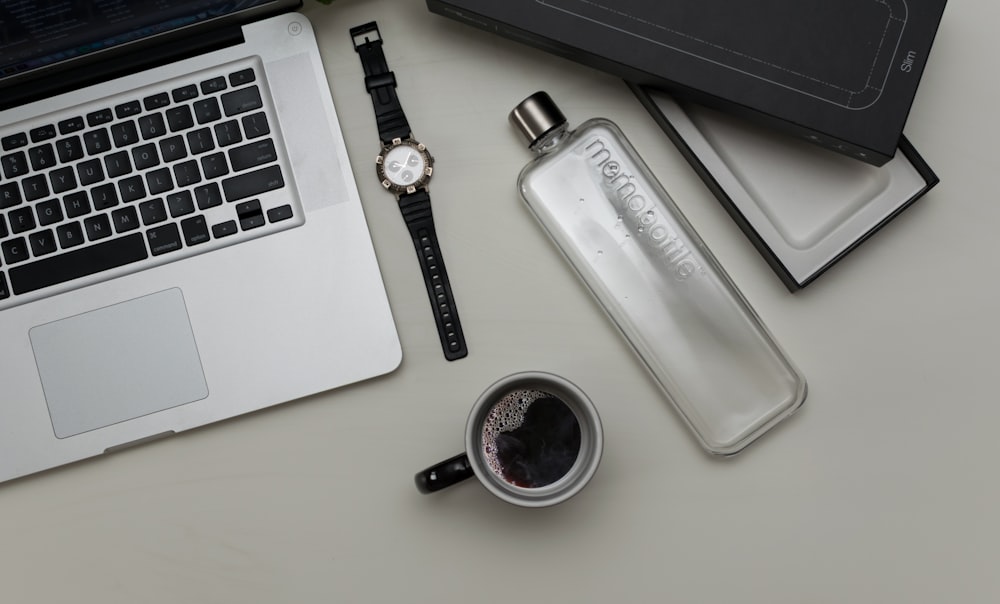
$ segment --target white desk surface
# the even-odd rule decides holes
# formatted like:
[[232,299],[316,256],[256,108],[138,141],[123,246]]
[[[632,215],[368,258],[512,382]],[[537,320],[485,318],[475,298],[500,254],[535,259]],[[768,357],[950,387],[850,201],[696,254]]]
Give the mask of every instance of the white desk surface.
[[[966,603],[1000,601],[1000,480],[998,472],[1000,329],[998,155],[1000,91],[993,60],[1000,4],[987,0],[952,2],[946,13],[905,132],[943,180],[937,188],[804,291],[790,294],[619,79],[430,14],[421,0],[337,0],[331,7],[305,0],[314,22],[404,349],[404,364],[389,376],[123,452],[10,483],[0,488],[0,598],[4,602],[553,602]],[[704,454],[518,198],[514,179],[530,155],[505,117],[514,104],[540,88],[549,91],[574,124],[600,114],[621,126],[808,380],[810,392],[803,410],[735,459],[719,460]],[[417,494],[413,473],[461,450],[466,412],[482,389],[501,376],[526,368],[551,371],[573,380],[591,396],[603,416],[606,439],[604,461],[590,486],[566,505],[527,511],[502,503],[473,480],[431,497]],[[396,205],[372,176],[378,136],[348,28],[377,18],[410,124],[438,159],[432,195],[438,230],[471,351],[465,360],[448,364],[441,355],[414,254]]]

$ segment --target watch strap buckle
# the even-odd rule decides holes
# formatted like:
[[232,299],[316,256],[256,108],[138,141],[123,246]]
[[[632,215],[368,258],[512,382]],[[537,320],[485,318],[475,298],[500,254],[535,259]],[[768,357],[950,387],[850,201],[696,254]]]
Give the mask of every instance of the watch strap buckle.
[[373,21],[350,29],[350,33],[354,46],[355,50],[363,46],[377,42],[381,44],[381,37],[376,22]]

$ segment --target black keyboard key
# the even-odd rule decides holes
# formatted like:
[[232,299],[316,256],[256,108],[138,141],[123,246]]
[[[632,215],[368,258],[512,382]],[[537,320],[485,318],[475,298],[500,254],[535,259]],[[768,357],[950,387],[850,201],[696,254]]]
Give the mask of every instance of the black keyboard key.
[[5,218],[4,218],[3,214],[0,214],[0,239],[6,238],[9,234],[7,227]]
[[26,155],[22,150],[15,153],[3,156],[0,160],[3,172],[6,177],[11,179],[22,176],[28,172],[28,165]]
[[8,271],[12,289],[15,294],[22,294],[122,266],[145,259],[148,255],[141,234],[136,233],[120,238],[111,240],[95,245],[81,248],[12,268]]
[[99,182],[105,179],[101,160],[96,158],[81,163],[77,165],[77,172],[80,184],[85,186]]
[[40,171],[52,167],[56,162],[55,151],[51,144],[44,144],[32,148],[28,150],[28,157],[33,170]]
[[189,148],[192,154],[196,155],[213,150],[215,147],[214,139],[210,129],[206,127],[187,133],[187,139]]
[[170,104],[169,96],[165,93],[160,93],[155,95],[149,96],[143,99],[143,106],[149,111],[164,107]]
[[139,211],[144,225],[150,225],[165,221],[167,218],[167,211],[161,198],[156,198],[139,204]]
[[146,232],[147,238],[151,252],[155,256],[181,249],[182,244],[177,225],[173,223],[169,223],[160,227],[150,229]]
[[231,202],[253,196],[268,191],[284,187],[284,182],[279,165],[268,167],[223,180],[222,184],[226,199]]
[[160,150],[164,162],[173,162],[182,159],[187,156],[187,149],[181,136],[173,136],[160,141]]
[[166,115],[167,123],[171,132],[176,132],[184,130],[194,125],[193,117],[189,107],[185,105],[168,109]]
[[224,153],[217,153],[202,157],[201,161],[203,173],[206,179],[210,179],[222,177],[229,173],[229,169],[225,157]]
[[242,142],[243,139],[240,131],[239,124],[236,120],[230,120],[214,126],[217,141],[220,147],[223,147]]
[[112,222],[117,233],[122,233],[137,229],[140,225],[138,215],[134,206],[126,206],[112,212]]
[[130,120],[116,124],[111,127],[111,136],[115,146],[119,148],[137,143],[139,140],[139,134],[135,122]]
[[144,140],[148,140],[162,136],[166,133],[166,126],[161,113],[154,113],[152,114],[143,116],[138,119],[138,127],[141,135]]
[[99,214],[94,216],[89,217],[84,220],[84,225],[87,236],[90,241],[97,241],[108,237],[112,234],[109,220],[107,214]]
[[199,186],[194,189],[195,198],[199,209],[204,210],[209,208],[218,206],[223,204],[223,198],[217,183],[212,182],[205,185]]
[[257,214],[259,215],[250,216],[240,219],[240,226],[245,231],[264,226],[265,222],[263,214]]
[[277,160],[277,156],[273,142],[269,138],[230,149],[228,153],[234,171],[239,171],[260,165],[273,162]]
[[226,93],[221,95],[222,105],[226,116],[231,116],[259,109],[263,106],[260,94],[257,86],[251,86]]
[[177,186],[182,187],[196,184],[201,181],[201,176],[198,167],[198,162],[194,160],[190,160],[174,166],[174,175]]
[[229,81],[232,86],[238,86],[255,81],[255,74],[252,67],[229,74]]
[[220,76],[201,82],[200,87],[203,94],[210,94],[224,90],[227,86],[225,77]]
[[133,160],[136,169],[143,170],[154,167],[159,164],[160,160],[157,150],[156,145],[152,143],[148,143],[135,148],[132,151]]
[[137,175],[131,177],[125,178],[119,181],[119,190],[121,195],[121,199],[125,204],[146,197],[146,192],[142,175]]
[[72,167],[65,167],[50,171],[49,176],[52,192],[58,194],[75,188],[77,185],[76,177]]
[[113,178],[125,175],[132,171],[132,166],[127,151],[120,151],[110,154],[105,157],[105,165],[107,176]]
[[85,129],[85,124],[82,117],[73,117],[59,122],[58,125],[59,133],[65,135]]
[[269,134],[270,130],[266,115],[262,112],[258,112],[241,118],[244,130],[248,139],[258,138]]
[[118,205],[119,201],[114,183],[107,183],[93,188],[90,192],[94,209],[99,211]]
[[83,231],[79,222],[73,222],[61,225],[56,228],[57,239],[61,248],[68,249],[84,243]]
[[236,205],[236,209],[241,228],[244,230],[249,230],[263,226],[265,223],[264,217],[259,200],[254,199],[249,201],[240,203]]
[[150,172],[146,174],[146,179],[149,195],[156,195],[170,190],[174,188],[171,172],[169,168],[165,167]]
[[66,195],[63,199],[63,204],[67,218],[76,218],[82,216],[91,212],[90,201],[85,191],[76,191]]
[[204,215],[197,215],[181,221],[181,227],[185,241],[188,246],[192,246],[209,241],[210,237],[207,223]]
[[3,273],[4,272],[0,272],[0,300],[7,299],[10,295],[10,290],[7,284],[6,279]]
[[33,175],[22,180],[22,186],[24,193],[24,199],[27,201],[34,201],[49,196],[50,193],[47,180],[44,174]]
[[9,211],[8,217],[10,229],[13,234],[17,234],[32,230],[36,227],[36,224],[33,211],[30,206],[26,206]]
[[286,204],[278,207],[273,208],[267,211],[268,220],[272,223],[274,223],[290,219],[293,217],[293,212],[291,206]]
[[120,104],[115,107],[115,114],[119,119],[123,119],[136,116],[142,111],[139,101],[132,101],[126,103]]
[[23,202],[20,192],[20,189],[15,181],[10,183],[0,184],[0,209],[3,209],[15,206]]
[[99,129],[90,131],[83,134],[83,139],[85,147],[89,155],[94,155],[106,152],[111,149],[111,144],[108,132],[104,127]]
[[37,204],[35,208],[39,225],[46,226],[60,222],[63,220],[62,208],[59,200],[55,199],[51,199]]
[[2,251],[4,259],[8,265],[14,264],[28,260],[29,256],[27,243],[23,237],[19,237],[14,239],[8,240],[0,243],[0,251]]
[[29,134],[32,142],[35,143],[42,142],[54,138],[57,134],[55,126],[50,124],[51,125],[46,125],[32,129]]
[[221,119],[221,111],[217,100],[213,97],[198,101],[193,104],[193,108],[196,120],[200,125]]
[[238,232],[237,224],[233,219],[213,226],[212,228],[212,232],[215,238],[220,238],[232,235]]
[[8,151],[28,145],[28,136],[24,133],[16,133],[3,137],[0,142],[4,151]]
[[28,239],[32,254],[36,257],[43,256],[57,251],[57,247],[55,237],[51,230],[46,230],[35,232],[29,235]]
[[179,88],[173,90],[171,94],[174,102],[181,102],[195,98],[199,95],[197,86],[192,84]]
[[67,137],[56,142],[56,147],[57,153],[61,162],[66,163],[80,159],[84,156],[83,147],[80,138],[77,136]]
[[171,216],[175,218],[193,213],[195,209],[194,203],[190,192],[186,191],[180,191],[180,192],[169,195],[166,198],[167,205]]
[[114,120],[113,115],[111,110],[107,108],[86,114],[87,123],[90,127],[94,127],[104,125]]

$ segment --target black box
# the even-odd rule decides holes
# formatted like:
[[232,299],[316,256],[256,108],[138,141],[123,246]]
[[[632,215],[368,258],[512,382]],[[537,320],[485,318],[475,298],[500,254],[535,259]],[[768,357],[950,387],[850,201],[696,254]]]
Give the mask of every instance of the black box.
[[719,111],[691,103],[679,103],[664,92],[632,85],[631,89],[791,292],[806,286],[883,227],[938,183],[937,177],[904,135],[900,140],[899,151],[893,159],[878,167],[859,162]]
[[620,76],[639,85],[663,89],[675,96],[744,116],[876,166],[893,158],[947,0],[668,0],[426,0],[430,10]]

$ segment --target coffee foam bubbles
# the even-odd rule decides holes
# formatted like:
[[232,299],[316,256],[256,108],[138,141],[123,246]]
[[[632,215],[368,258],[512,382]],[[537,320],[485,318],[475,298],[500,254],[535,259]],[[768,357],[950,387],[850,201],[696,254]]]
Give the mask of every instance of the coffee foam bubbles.
[[497,476],[504,477],[504,470],[497,455],[496,439],[501,433],[514,431],[523,425],[526,412],[532,403],[541,398],[557,398],[549,393],[539,390],[531,390],[523,389],[513,391],[500,399],[490,410],[483,425],[481,446],[487,463],[491,469]]

